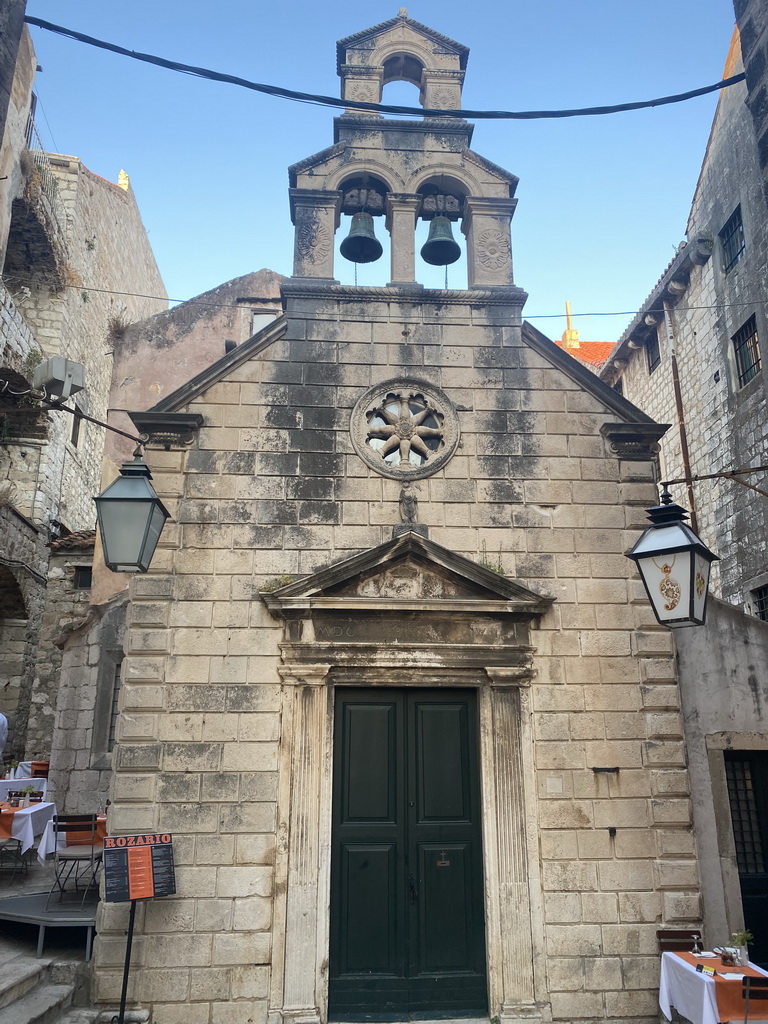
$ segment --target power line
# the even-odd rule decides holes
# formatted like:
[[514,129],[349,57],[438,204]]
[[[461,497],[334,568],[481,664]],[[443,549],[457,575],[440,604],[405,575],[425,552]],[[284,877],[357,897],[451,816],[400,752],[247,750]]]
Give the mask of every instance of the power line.
[[745,80],[745,74],[741,73],[708,86],[682,93],[650,100],[603,106],[560,110],[519,111],[458,109],[450,110],[403,106],[343,99],[292,90],[286,88],[253,82],[239,77],[177,62],[153,55],[131,50],[46,21],[27,14],[24,19],[27,23],[99,48],[174,71],[213,81],[239,86],[254,91],[281,98],[339,108],[385,113],[448,118],[497,119],[530,120],[602,115],[678,103],[725,88]]
[[[252,308],[255,304],[246,300],[234,303],[215,302],[207,300],[191,299],[182,299],[92,287],[85,285],[66,285],[65,288],[126,297],[139,298],[188,305],[194,305],[233,309]],[[682,306],[678,304],[674,308],[676,312],[723,309],[730,307],[750,307],[768,304],[768,298],[762,298],[736,302],[719,302],[710,304]],[[634,317],[642,310],[593,311],[571,314],[572,318],[583,317]],[[547,314],[525,314],[525,320],[541,319],[565,319],[566,314],[562,312]],[[173,310],[164,310],[160,313],[171,312]],[[264,300],[258,300],[262,305]]]

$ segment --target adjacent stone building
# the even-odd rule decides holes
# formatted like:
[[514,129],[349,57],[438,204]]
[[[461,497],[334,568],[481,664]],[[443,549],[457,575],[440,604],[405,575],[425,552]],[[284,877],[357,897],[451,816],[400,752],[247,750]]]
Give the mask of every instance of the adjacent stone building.
[[11,81],[0,153],[0,251],[3,259],[0,292],[0,707],[11,725],[7,755],[48,758],[51,748],[60,662],[60,649],[40,644],[41,623],[69,624],[69,610],[46,606],[50,539],[94,528],[93,495],[100,491],[104,430],[69,412],[49,411],[27,397],[37,365],[49,357],[62,356],[86,366],[86,387],[68,405],[85,414],[104,420],[110,392],[113,336],[131,322],[165,307],[165,293],[126,174],[115,185],[89,172],[78,158],[45,153],[34,126],[32,84],[36,62],[29,36],[22,22],[23,4],[13,3],[3,15],[8,31],[3,38],[1,82]]
[[[767,339],[768,220],[763,172],[764,158],[753,121],[764,108],[764,90],[754,65],[752,76],[721,93],[688,220],[686,239],[614,349],[600,376],[656,419],[673,424],[661,441],[662,479],[684,481],[671,487],[675,499],[691,511],[691,523],[720,561],[713,564],[711,589],[714,595],[706,627],[676,632],[682,695],[703,886],[706,942],[714,946],[746,923],[757,938],[750,952],[754,960],[768,965],[768,944],[764,924],[768,916],[768,810],[759,797],[768,784],[768,472],[742,476],[744,483],[708,475],[768,465],[768,385],[763,367]],[[754,50],[765,15],[764,4],[739,5]],[[739,33],[735,33],[725,71],[726,77],[742,70]]]
[[[50,788],[61,810],[76,814],[104,808],[108,802],[122,666],[129,576],[109,572],[97,556],[85,614],[60,623],[57,637],[58,693],[51,753]],[[281,313],[279,286],[283,278],[271,271],[263,270],[235,279],[175,307],[112,331],[113,363],[108,419],[111,425],[132,435],[156,427],[157,414],[138,415],[138,410],[146,410],[215,362],[220,356],[242,344]],[[105,438],[102,487],[116,478],[120,465],[131,458],[136,444],[121,434],[109,432]],[[194,416],[161,439],[163,445],[190,439],[190,426],[200,419]],[[68,539],[58,543],[71,555]],[[134,424],[126,410],[134,410]]]
[[[655,501],[656,446],[666,429],[521,319],[526,295],[513,281],[510,236],[516,177],[470,150],[472,126],[457,117],[429,114],[459,108],[468,50],[401,13],[338,44],[343,97],[378,101],[384,83],[401,78],[421,87],[423,121],[398,121],[350,111],[336,119],[334,145],[291,168],[291,210],[295,228],[294,276],[282,285],[283,315],[132,420],[151,434],[147,454],[157,490],[172,513],[150,571],[130,584],[109,831],[174,833],[178,895],[139,905],[130,998],[160,1023],[318,1022],[363,1014],[485,1014],[499,1020],[657,1020],[657,927],[700,925],[699,884],[672,638],[655,621],[625,553]],[[334,282],[334,237],[342,218],[367,213],[391,238],[390,284],[347,288]],[[416,219],[445,216],[466,238],[468,283],[462,290],[426,290],[417,283]],[[126,907],[102,906],[96,950],[96,999],[114,1004],[121,988]]]

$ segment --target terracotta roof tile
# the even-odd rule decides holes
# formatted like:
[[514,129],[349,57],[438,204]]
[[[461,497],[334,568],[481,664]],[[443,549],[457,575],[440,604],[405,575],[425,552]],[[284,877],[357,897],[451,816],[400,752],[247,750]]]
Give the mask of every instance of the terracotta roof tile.
[[75,550],[86,550],[94,547],[96,532],[95,530],[84,530],[74,532],[51,542],[50,547],[52,551]]

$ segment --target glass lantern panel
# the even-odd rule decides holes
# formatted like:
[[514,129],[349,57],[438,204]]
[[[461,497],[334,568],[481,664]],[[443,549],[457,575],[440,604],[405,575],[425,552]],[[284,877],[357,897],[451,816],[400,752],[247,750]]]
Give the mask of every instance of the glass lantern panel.
[[659,621],[670,625],[679,620],[690,622],[691,592],[691,552],[685,551],[665,555],[657,554],[638,559],[638,568],[642,575],[656,614]]
[[122,501],[110,500],[107,505],[102,505],[99,511],[99,522],[106,563],[116,571],[137,571],[145,537],[149,502],[130,500]]
[[698,622],[704,622],[705,609],[711,566],[711,562],[707,559],[702,557],[699,553],[694,553],[693,605],[693,617]]

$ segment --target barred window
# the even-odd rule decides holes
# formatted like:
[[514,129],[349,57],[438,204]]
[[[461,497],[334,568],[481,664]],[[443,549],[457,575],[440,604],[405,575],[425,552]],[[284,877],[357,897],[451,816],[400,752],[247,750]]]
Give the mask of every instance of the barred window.
[[745,251],[745,244],[741,209],[739,205],[719,233],[722,250],[722,265],[725,273],[729,272],[738,262]]
[[755,377],[761,370],[761,356],[755,315],[752,315],[749,319],[736,333],[732,338],[738,375],[738,383],[741,388]]
[[764,585],[752,591],[753,606],[756,616],[764,621],[768,621],[768,585]]
[[645,345],[649,374],[652,374],[659,365],[661,361],[660,346],[659,347],[658,333],[656,330],[652,330],[645,343]]
[[766,870],[765,845],[767,821],[765,817],[764,797],[766,781],[766,756],[764,752],[738,751],[727,751],[724,756],[727,784],[739,875],[763,874]]

